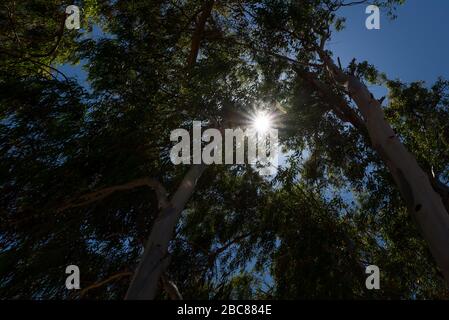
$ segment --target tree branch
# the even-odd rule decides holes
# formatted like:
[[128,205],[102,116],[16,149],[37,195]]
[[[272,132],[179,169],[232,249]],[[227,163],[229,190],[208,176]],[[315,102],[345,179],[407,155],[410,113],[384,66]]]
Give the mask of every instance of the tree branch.
[[330,86],[319,80],[317,78],[313,73],[303,70],[297,70],[297,71],[301,78],[308,82],[310,86],[319,92],[319,93],[326,101],[332,108],[336,114],[342,121],[351,123],[352,125],[362,133],[366,133],[366,129],[362,119],[357,113],[357,112],[350,107],[345,99],[337,95],[332,93]]
[[164,289],[172,301],[173,300],[183,300],[183,298],[177,287],[175,283],[170,280],[169,279],[167,273],[163,273],[161,276],[161,282]]
[[88,291],[102,286],[116,279],[127,276],[131,276],[132,274],[132,272],[122,272],[115,274],[102,281],[95,283],[81,290],[79,295],[81,299]]
[[63,14],[65,15],[62,15],[62,19],[59,30],[56,37],[57,37],[56,42],[52,48],[46,53],[42,54],[30,54],[31,57],[38,58],[42,58],[51,56],[55,53],[59,46],[61,41],[64,34],[65,26],[65,22],[67,15]]
[[140,178],[142,179],[137,179],[124,184],[105,188],[93,192],[82,196],[73,200],[68,201],[67,203],[57,209],[58,212],[61,212],[65,210],[85,206],[101,200],[109,196],[118,191],[130,190],[138,187],[147,186],[153,189],[156,193],[158,200],[159,204],[159,208],[164,208],[168,206],[167,191],[161,183],[155,179],[149,178]]
[[196,24],[196,28],[192,37],[191,48],[187,63],[187,67],[191,67],[195,64],[198,54],[205,27],[206,22],[210,15],[214,4],[214,0],[210,0],[205,2],[201,11],[201,14]]

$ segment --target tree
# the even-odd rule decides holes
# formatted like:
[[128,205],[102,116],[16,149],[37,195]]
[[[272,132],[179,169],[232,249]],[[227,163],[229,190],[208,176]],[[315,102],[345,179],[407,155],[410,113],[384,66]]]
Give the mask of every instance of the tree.
[[[347,91],[337,80],[348,76],[361,91],[363,82],[383,81],[390,90],[383,123],[395,127],[395,143],[401,143],[417,158],[415,169],[425,171],[429,190],[447,202],[447,83],[442,80],[429,89],[423,83],[405,84],[382,77],[370,64],[354,62],[345,69],[335,66],[324,46],[333,25],[342,26],[337,10],[346,4],[339,1],[146,1],[77,1],[102,32],[91,38],[75,30],[58,33],[65,2],[25,1],[15,7],[11,0],[2,7],[1,89],[0,100],[1,193],[0,236],[0,296],[12,298],[93,298],[100,299],[137,298],[205,299],[256,298],[448,298],[444,281],[425,244],[407,212],[407,193],[399,176],[386,159],[376,142],[377,128],[367,127],[363,117],[368,117],[358,91]],[[171,130],[182,127],[190,130],[192,120],[203,120],[206,126],[218,128],[245,124],[255,105],[267,105],[276,117],[282,143],[289,155],[286,165],[271,179],[262,178],[252,166],[174,166],[169,159]],[[365,266],[374,262],[382,263],[382,291],[364,291]],[[56,63],[81,62],[89,77],[85,84],[61,74]],[[65,266],[76,263],[81,269],[81,291],[73,293],[64,290]],[[391,11],[398,0],[378,3]],[[430,197],[425,197],[420,210],[426,210]],[[83,27],[88,29],[88,19],[83,19]],[[32,17],[32,24],[22,23]]]

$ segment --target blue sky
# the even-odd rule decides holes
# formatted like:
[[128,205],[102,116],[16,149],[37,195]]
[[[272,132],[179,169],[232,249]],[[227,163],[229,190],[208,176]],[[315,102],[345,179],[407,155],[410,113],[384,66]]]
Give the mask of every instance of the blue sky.
[[340,57],[344,66],[354,57],[359,61],[366,60],[377,67],[380,71],[385,72],[389,78],[394,79],[398,78],[406,82],[422,80],[432,84],[440,75],[449,79],[449,65],[448,61],[449,55],[449,0],[406,0],[405,4],[399,7],[397,11],[397,19],[391,21],[385,12],[381,14],[381,30],[366,30],[365,21],[368,16],[365,12],[366,5],[345,8],[340,11],[341,15],[347,18],[346,29],[335,34],[328,47],[335,55]]

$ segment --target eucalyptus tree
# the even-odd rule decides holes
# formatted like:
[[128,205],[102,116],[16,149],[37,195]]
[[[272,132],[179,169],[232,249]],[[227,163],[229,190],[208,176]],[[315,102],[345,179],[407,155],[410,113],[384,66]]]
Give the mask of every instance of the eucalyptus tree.
[[[382,78],[371,64],[353,62],[346,68],[335,67],[324,44],[331,36],[332,26],[341,27],[338,9],[349,4],[338,1],[98,1],[76,1],[84,11],[83,30],[60,31],[65,4],[42,1],[7,2],[2,7],[1,88],[1,181],[0,256],[2,297],[18,297],[157,298],[377,298],[448,297],[439,272],[406,213],[407,208],[424,212],[435,195],[447,199],[447,83],[441,80],[430,89],[419,83],[408,85]],[[251,166],[174,166],[170,161],[170,131],[179,128],[190,128],[192,120],[203,120],[206,126],[220,128],[239,125],[258,104],[270,105],[290,161],[271,179],[261,178]],[[410,206],[408,169],[392,170],[398,164],[381,143],[371,143],[390,130],[385,119],[372,122],[363,99],[368,98],[380,115],[380,102],[374,102],[362,83],[382,80],[391,89],[384,117],[398,131],[388,137],[406,154],[416,173],[422,168],[434,194]],[[382,260],[383,280],[382,291],[375,293],[364,290],[364,266]],[[63,288],[65,266],[78,263],[82,272],[82,290],[70,296]],[[89,78],[82,84],[61,74],[56,63],[81,62]],[[93,37],[86,36],[90,22],[103,31]],[[358,90],[349,90],[340,84],[342,78],[350,79]],[[399,1],[382,1],[378,4],[391,11]],[[418,163],[401,147],[400,142],[412,152]]]

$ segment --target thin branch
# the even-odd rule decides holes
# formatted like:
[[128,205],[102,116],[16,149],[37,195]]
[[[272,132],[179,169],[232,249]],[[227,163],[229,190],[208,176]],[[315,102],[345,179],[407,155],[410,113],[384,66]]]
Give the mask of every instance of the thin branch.
[[156,192],[159,204],[159,208],[166,208],[168,205],[167,195],[167,191],[161,183],[155,179],[149,178],[140,178],[121,185],[118,185],[98,190],[88,194],[86,194],[76,199],[68,201],[67,203],[57,209],[58,212],[61,212],[65,210],[85,206],[101,200],[111,195],[116,192],[121,191],[134,189],[138,187],[147,186],[151,188]]
[[226,250],[231,246],[248,237],[252,235],[252,232],[248,232],[248,233],[238,236],[232,240],[228,241],[228,243],[224,244],[222,247],[218,248],[209,254],[208,261],[209,267],[212,266],[218,256]]
[[50,72],[51,71],[44,69],[47,68],[62,76],[66,82],[70,82],[68,78],[64,73],[57,69],[40,61],[34,60],[26,56],[22,56],[19,54],[9,51],[0,49],[0,54],[5,54],[15,58],[21,59],[18,61],[27,61],[40,66],[43,71],[47,73],[56,79],[58,78]]
[[61,22],[59,30],[57,35],[57,39],[55,44],[47,53],[41,54],[30,54],[31,57],[38,58],[53,56],[54,52],[55,53],[59,46],[61,41],[64,34],[65,26],[66,15],[63,15],[63,18]]
[[169,279],[167,273],[163,273],[161,277],[161,279],[162,285],[166,293],[167,293],[171,300],[183,300],[183,298],[178,288],[174,282]]
[[81,290],[79,295],[81,299],[88,291],[102,286],[116,279],[121,278],[127,276],[131,276],[132,274],[132,272],[127,272],[129,271],[125,272],[121,272],[113,275],[104,280],[93,284]]
[[339,5],[341,7],[351,6],[356,5],[367,3],[367,0],[363,0],[359,1],[355,1],[346,3],[341,2]]

